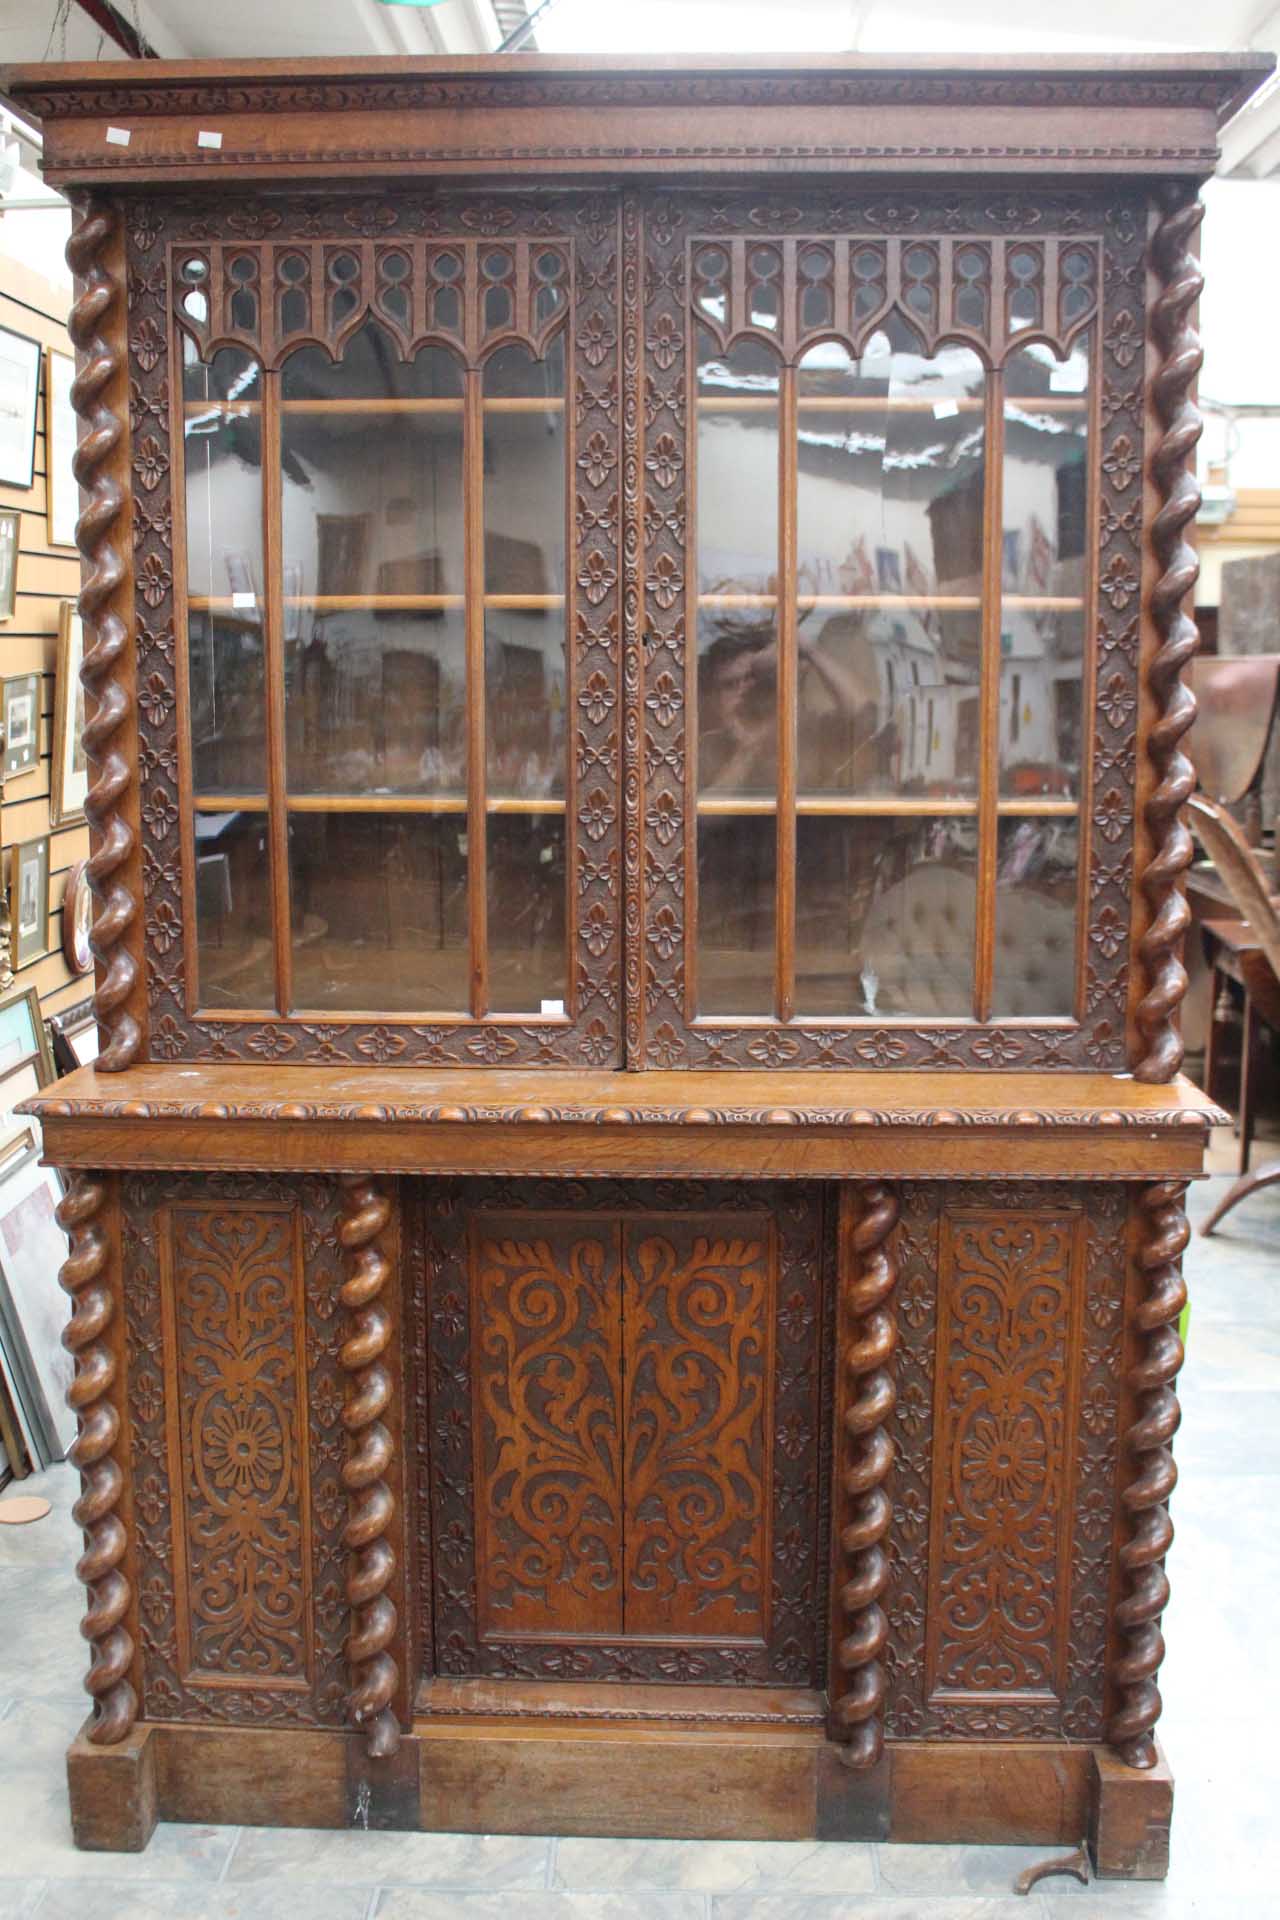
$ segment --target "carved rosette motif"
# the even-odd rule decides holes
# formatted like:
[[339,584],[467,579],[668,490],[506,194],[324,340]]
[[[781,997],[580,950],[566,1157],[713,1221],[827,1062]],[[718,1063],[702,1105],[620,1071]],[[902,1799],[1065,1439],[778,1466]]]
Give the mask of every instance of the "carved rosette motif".
[[[618,335],[619,207],[608,194],[541,195],[533,198],[423,192],[410,197],[188,199],[132,202],[127,223],[130,407],[134,444],[133,522],[139,737],[146,894],[145,942],[151,1058],[335,1064],[614,1066],[620,1059],[623,990],[619,674],[622,657],[621,346]],[[210,341],[218,337],[275,357],[314,334],[336,349],[369,313],[406,353],[427,339],[476,353],[495,344],[438,327],[428,305],[436,242],[473,247],[486,240],[511,254],[513,281],[533,333],[527,274],[515,269],[538,241],[568,261],[570,302],[567,467],[571,512],[568,576],[570,767],[567,839],[571,878],[570,1027],[521,1026],[514,1022],[231,1021],[191,1016],[184,949],[177,692],[177,587],[183,558],[173,552],[173,489],[176,484],[170,385],[182,291],[171,279],[172,255],[204,254],[210,266]],[[324,302],[324,260],[340,248],[354,263],[358,308],[316,315],[286,334],[275,272],[286,255],[306,263],[305,299]],[[237,328],[231,261],[245,262],[259,317],[255,328]],[[412,262],[412,310],[398,315],[385,263],[393,257]]]
[[348,1653],[352,1675],[350,1718],[367,1732],[369,1752],[373,1758],[388,1758],[398,1750],[401,1731],[392,1705],[400,1676],[391,1650],[397,1633],[397,1609],[390,1593],[397,1565],[389,1535],[396,1508],[387,1477],[393,1455],[393,1439],[383,1416],[389,1413],[394,1389],[384,1359],[392,1340],[392,1324],[385,1297],[393,1269],[379,1244],[391,1218],[391,1202],[373,1177],[342,1176],[343,1208],[337,1231],[348,1264],[340,1298],[348,1320],[339,1358],[348,1378],[348,1394],[342,1416],[350,1447],[342,1475],[350,1503],[345,1542],[351,1556],[347,1577],[347,1596],[353,1618]]
[[838,1337],[840,1384],[837,1416],[841,1450],[837,1471],[840,1522],[838,1539],[844,1578],[837,1574],[837,1595],[844,1628],[837,1632],[835,1655],[838,1671],[830,1681],[832,1735],[846,1744],[849,1763],[860,1768],[875,1765],[883,1750],[886,1677],[882,1659],[888,1639],[888,1622],[882,1605],[891,1576],[885,1542],[892,1523],[892,1507],[886,1488],[893,1462],[893,1443],[887,1425],[897,1397],[890,1369],[898,1338],[890,1302],[898,1275],[892,1240],[900,1212],[895,1189],[878,1182],[846,1193],[841,1228],[841,1261],[844,1268]]
[[118,1455],[121,1432],[118,1368],[109,1332],[116,1317],[118,1295],[109,1272],[110,1248],[101,1218],[108,1193],[103,1182],[86,1173],[73,1174],[57,1209],[58,1223],[69,1235],[70,1249],[58,1276],[73,1305],[62,1342],[75,1361],[75,1375],[67,1401],[77,1416],[78,1432],[68,1457],[81,1475],[81,1490],[72,1517],[86,1539],[76,1574],[87,1589],[88,1605],[81,1629],[93,1652],[85,1685],[95,1704],[87,1738],[96,1745],[113,1745],[126,1738],[137,1718],[138,1700],[131,1678],[136,1649],[127,1623],[134,1597],[123,1566],[131,1546],[121,1514],[125,1483]]
[[134,713],[128,627],[118,607],[127,572],[116,543],[127,526],[124,492],[112,470],[126,427],[113,405],[123,372],[123,355],[105,338],[119,312],[125,290],[108,266],[119,238],[119,213],[113,205],[94,199],[80,213],[65,252],[79,289],[67,321],[78,364],[70,399],[82,426],[72,466],[85,498],[75,532],[85,571],[78,602],[87,640],[79,677],[93,704],[83,728],[84,751],[92,772],[84,807],[93,842],[86,875],[97,904],[90,939],[99,969],[94,1005],[102,1041],[96,1064],[100,1071],[121,1071],[137,1058],[143,1037],[132,1007],[138,980],[134,925],[139,908],[130,883],[137,839],[122,805],[134,782],[126,749]]
[[1184,1206],[1185,1182],[1159,1182],[1141,1190],[1142,1238],[1137,1257],[1146,1288],[1133,1316],[1138,1349],[1127,1383],[1137,1398],[1137,1418],[1125,1434],[1125,1452],[1135,1472],[1120,1496],[1131,1528],[1118,1553],[1125,1590],[1115,1609],[1115,1622],[1124,1644],[1112,1670],[1121,1701],[1108,1726],[1108,1739],[1123,1760],[1136,1769],[1149,1769],[1157,1760],[1153,1731],[1163,1705],[1155,1679],[1165,1651],[1160,1621],[1170,1595],[1164,1562],[1174,1536],[1167,1503],[1178,1478],[1170,1446],[1181,1417],[1174,1386],[1184,1356],[1177,1326],[1188,1296],[1181,1272],[1181,1257],[1190,1237]]
[[[1013,1185],[908,1182],[900,1189],[897,1402],[889,1423],[896,1451],[890,1485],[892,1502],[885,1723],[889,1738],[1099,1741],[1106,1735],[1107,1631],[1114,1566],[1113,1522],[1124,1361],[1127,1191],[1119,1186],[1024,1183]],[[964,1530],[963,1501],[944,1496],[958,1475],[1013,1474],[1034,1498],[1047,1464],[1035,1447],[1037,1421],[1060,1418],[1064,1433],[1072,1430],[1074,1407],[1074,1507],[1052,1539],[1026,1540],[1014,1525],[998,1540]],[[942,1321],[938,1295],[947,1226],[967,1213],[978,1223],[995,1218],[1045,1266],[1044,1284],[984,1258],[971,1298],[964,1245],[953,1250],[948,1305],[974,1317],[978,1348],[955,1380],[954,1334],[947,1333],[948,1379],[940,1384]],[[1073,1286],[1069,1246],[1045,1238],[1046,1220],[1083,1239],[1083,1293],[1074,1348],[1069,1323]],[[944,1458],[945,1437],[934,1408],[955,1392],[959,1444]],[[990,1340],[991,1282],[1007,1296],[1008,1327],[1002,1342]],[[1037,1420],[1001,1428],[1000,1419],[1030,1392],[1038,1404]],[[949,1590],[961,1599],[950,1630],[941,1602]],[[990,1596],[1002,1590],[1013,1597],[996,1616]],[[1042,1597],[1022,1614],[1016,1595]],[[1055,1350],[1064,1373],[1050,1383]],[[1018,1673],[1011,1673],[1007,1650],[1016,1648]],[[985,1641],[992,1658],[974,1651]]]
[[[222,1173],[125,1176],[122,1237],[144,1708],[147,1719],[287,1726],[342,1726],[347,1713],[346,1497],[340,1297],[343,1258],[335,1227],[336,1194],[330,1179]],[[250,1480],[241,1519],[263,1506],[267,1534],[252,1590],[236,1587],[236,1480]],[[172,1482],[167,1410],[220,1381],[198,1436],[188,1411],[186,1434],[199,1444],[199,1466],[188,1444],[181,1486]],[[216,1671],[230,1634],[233,1671]],[[298,1507],[305,1484],[309,1511]]]
[[[441,1674],[521,1678],[822,1686],[825,1682],[826,1637],[814,1631],[826,1561],[829,1318],[824,1297],[824,1216],[818,1191],[806,1186],[673,1182],[440,1180],[424,1195],[421,1233],[414,1232],[412,1345],[428,1354],[428,1404],[416,1422],[417,1512],[429,1515],[434,1582],[421,1592],[419,1634]],[[472,1220],[499,1216],[508,1242],[522,1214],[557,1215],[569,1237],[587,1232],[586,1214],[612,1216],[638,1272],[629,1314],[638,1365],[627,1388],[654,1444],[652,1484],[633,1549],[653,1562],[638,1574],[658,1578],[659,1560],[670,1569],[664,1538],[678,1555],[691,1528],[678,1507],[683,1414],[692,1414],[694,1348],[710,1380],[723,1365],[722,1347],[755,1334],[723,1311],[725,1287],[747,1308],[759,1295],[758,1271],[727,1231],[726,1216],[742,1216],[741,1239],[757,1238],[762,1209],[773,1217],[777,1264],[770,1380],[756,1382],[740,1407],[711,1392],[703,1410],[720,1425],[725,1448],[763,1444],[760,1419],[767,1404],[772,1483],[766,1608],[744,1588],[731,1558],[706,1588],[715,1612],[673,1644],[670,1633],[581,1637],[551,1628],[530,1639],[479,1616],[474,1515],[479,1494],[472,1436],[472,1358],[478,1337],[470,1276]],[[685,1303],[684,1370],[662,1393],[651,1315],[664,1313],[666,1282],[678,1267],[696,1275],[708,1261],[706,1286]],[[716,1538],[759,1538],[756,1513],[733,1513],[728,1502]],[[583,1381],[583,1395],[566,1402],[565,1419],[579,1440],[590,1428],[592,1388]],[[695,1493],[693,1512],[718,1499],[714,1477]],[[548,1316],[563,1314],[558,1281],[542,1306]],[[710,1212],[717,1248],[696,1248]],[[759,1607],[754,1619],[725,1628],[740,1606]],[[750,1354],[743,1362],[750,1383],[761,1369]],[[583,1446],[560,1442],[582,1468]]]
[[[643,358],[644,506],[644,874],[642,980],[646,1064],[653,1066],[1018,1068],[1110,1071],[1124,1068],[1134,816],[1143,441],[1144,203],[1137,194],[1061,195],[1015,191],[854,193],[648,196],[644,202]],[[1092,362],[1099,385],[1097,606],[1090,809],[1081,857],[1088,861],[1085,1014],[1080,1025],[898,1025],[797,1023],[740,1027],[688,1018],[684,956],[689,931],[686,864],[694,844],[690,797],[695,749],[686,729],[696,664],[688,627],[690,450],[687,256],[693,235],[728,240],[798,235],[863,236],[888,259],[884,236],[907,235],[931,248],[936,270],[927,284],[934,333],[941,331],[943,303],[956,298],[941,272],[959,237],[971,237],[989,251],[995,235],[1024,243],[1038,260],[1101,249],[1100,310],[1092,320]],[[1063,339],[1076,329],[1061,286],[1051,313],[1047,273],[1035,288],[1046,336]],[[982,336],[1002,337],[1006,320],[997,313]]]
[[1161,572],[1151,588],[1150,612],[1161,642],[1148,668],[1148,683],[1156,709],[1146,747],[1158,781],[1145,806],[1152,853],[1140,879],[1151,917],[1138,949],[1148,987],[1135,1012],[1144,1050],[1134,1067],[1135,1078],[1152,1084],[1170,1081],[1181,1067],[1184,1051],[1177,1016],[1188,982],[1180,955],[1190,916],[1181,882],[1194,856],[1193,840],[1180,810],[1196,783],[1195,771],[1181,744],[1195,716],[1197,702],[1181,676],[1198,648],[1198,630],[1185,605],[1199,575],[1198,558],[1186,535],[1202,499],[1190,462],[1204,424],[1191,396],[1204,357],[1190,317],[1204,285],[1192,248],[1204,207],[1176,190],[1168,198],[1151,240],[1151,260],[1162,287],[1151,308],[1150,326],[1161,360],[1151,383],[1152,402],[1163,431],[1151,453],[1150,470],[1162,502],[1150,526],[1150,541]]

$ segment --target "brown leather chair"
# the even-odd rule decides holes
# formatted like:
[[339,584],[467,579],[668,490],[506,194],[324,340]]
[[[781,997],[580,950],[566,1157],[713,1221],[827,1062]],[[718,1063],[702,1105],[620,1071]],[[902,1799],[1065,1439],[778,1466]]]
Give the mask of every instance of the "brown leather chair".
[[[1238,955],[1244,984],[1263,1021],[1280,1031],[1280,911],[1271,896],[1255,854],[1234,818],[1221,806],[1200,792],[1187,801],[1191,827],[1215,866],[1241,917],[1248,922],[1257,946]],[[1207,1236],[1243,1197],[1280,1181],[1280,1160],[1252,1172],[1243,1172],[1200,1230]]]

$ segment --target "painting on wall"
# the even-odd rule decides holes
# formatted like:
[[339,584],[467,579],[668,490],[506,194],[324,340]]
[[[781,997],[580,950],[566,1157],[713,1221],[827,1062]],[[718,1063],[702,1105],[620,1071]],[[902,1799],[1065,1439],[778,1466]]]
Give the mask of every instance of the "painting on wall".
[[4,680],[0,716],[4,737],[4,776],[8,778],[23,773],[36,766],[38,758],[40,675],[29,673]]
[[0,484],[23,489],[32,487],[34,477],[35,443],[40,377],[41,349],[39,341],[0,326]]
[[73,357],[49,347],[46,358],[46,507],[49,546],[74,548],[80,497],[72,466],[77,443],[77,423],[71,400],[71,391],[75,370]]
[[82,818],[89,782],[89,766],[83,743],[85,700],[79,674],[84,652],[83,626],[74,603],[67,601],[61,607],[56,671],[54,724],[52,746],[50,813],[52,825],[61,826]]
[[48,947],[49,887],[49,836],[45,835],[14,847],[12,853],[10,909],[13,926],[13,965],[19,970],[44,954]]
[[13,509],[0,510],[0,621],[13,618],[16,608],[16,587],[20,534],[20,513]]

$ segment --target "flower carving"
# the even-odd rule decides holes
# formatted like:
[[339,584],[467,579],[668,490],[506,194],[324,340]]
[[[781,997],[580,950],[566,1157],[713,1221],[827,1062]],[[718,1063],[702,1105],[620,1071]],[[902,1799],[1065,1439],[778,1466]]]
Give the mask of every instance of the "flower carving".
[[669,960],[677,950],[680,940],[680,924],[671,906],[662,906],[654,916],[647,931],[647,939],[662,960]]
[[676,480],[683,467],[683,457],[679,442],[674,435],[665,432],[657,436],[646,454],[645,465],[659,486],[664,489],[669,488]]
[[590,841],[597,841],[604,837],[616,819],[616,811],[610,796],[604,789],[596,787],[586,796],[579,812],[579,822]]
[[240,1407],[216,1406],[206,1416],[202,1438],[203,1460],[213,1486],[234,1492],[241,1499],[270,1491],[281,1471],[285,1455],[280,1429],[273,1415],[263,1406]]
[[603,902],[595,901],[584,917],[580,932],[580,936],[588,951],[595,958],[602,957],[613,939],[613,920],[609,910]]
[[1129,434],[1119,434],[1102,460],[1102,468],[1121,491],[1129,486],[1140,470],[1138,458]]
[[1128,555],[1115,551],[1108,559],[1102,571],[1099,583],[1102,592],[1115,611],[1122,611],[1138,591],[1139,581]]
[[655,561],[647,582],[648,589],[656,604],[664,611],[669,610],[675,603],[682,589],[683,582],[679,564],[672,556],[664,553],[659,555]]
[[600,431],[595,431],[589,437],[576,462],[592,488],[601,487],[617,465],[617,454],[610,438]]
[[134,453],[133,468],[142,487],[148,492],[153,491],[163,478],[168,469],[168,461],[161,443],[152,435],[147,435],[138,442]]
[[172,575],[159,554],[150,553],[143,560],[138,570],[138,586],[144,600],[148,606],[155,608],[163,602],[172,584]]
[[578,696],[578,704],[592,724],[598,726],[606,719],[616,703],[616,692],[610,677],[598,670],[589,676]]
[[670,792],[659,792],[651,803],[646,816],[648,826],[662,846],[668,846],[678,835],[681,825],[681,808],[675,795]]
[[661,371],[668,371],[679,355],[681,346],[681,331],[679,323],[671,312],[663,310],[653,322],[646,344],[648,355]]
[[163,956],[180,940],[182,931],[181,918],[174,906],[167,900],[161,899],[155,903],[146,921],[148,939],[152,947]]
[[579,329],[579,345],[584,357],[592,367],[599,366],[613,349],[617,338],[606,314],[597,307],[586,318]]
[[618,576],[607,555],[598,549],[593,549],[584,559],[577,577],[579,585],[591,606],[598,605],[616,584]]
[[1111,357],[1120,368],[1126,369],[1133,364],[1143,345],[1142,333],[1129,309],[1124,309],[1116,316],[1107,331],[1106,340],[1107,349]]
[[684,699],[682,691],[677,681],[671,674],[664,671],[655,680],[651,691],[646,698],[646,706],[653,714],[659,725],[669,727],[683,707]]

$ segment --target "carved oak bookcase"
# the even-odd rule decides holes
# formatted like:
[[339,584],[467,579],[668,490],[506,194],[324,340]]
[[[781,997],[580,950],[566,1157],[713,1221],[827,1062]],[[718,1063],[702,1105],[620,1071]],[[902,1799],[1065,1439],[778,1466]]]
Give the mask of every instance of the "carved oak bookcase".
[[48,176],[74,195],[75,338],[100,1059],[35,1102],[65,1193],[92,1711],[68,1761],[79,1844],[141,1847],[157,1817],[541,1831],[1077,1842],[1087,1831],[1101,1872],[1158,1878],[1166,1864],[1172,1782],[1156,1744],[1187,1181],[1199,1174],[1212,1108],[1178,1073],[1192,627],[1198,183],[1214,166],[1216,129],[1267,70],[1241,58],[597,67],[556,59],[24,69],[7,87],[45,126]]

